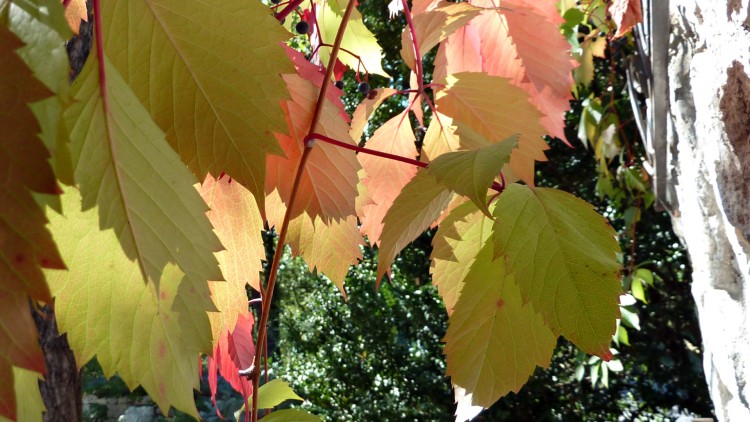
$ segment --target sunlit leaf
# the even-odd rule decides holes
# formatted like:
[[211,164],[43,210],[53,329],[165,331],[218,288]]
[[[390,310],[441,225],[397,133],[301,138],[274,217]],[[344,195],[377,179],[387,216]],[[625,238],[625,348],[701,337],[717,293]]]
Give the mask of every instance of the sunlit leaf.
[[606,358],[611,357],[609,347],[619,316],[618,296],[622,293],[620,285],[620,266],[615,255],[621,251],[615,238],[616,234],[606,219],[595,212],[590,204],[562,191],[546,188],[535,188],[514,184],[507,187],[498,200],[494,213],[496,220],[493,231],[496,256],[505,256],[510,270],[514,271],[524,299],[530,302],[542,315],[552,330],[562,334],[585,352]]

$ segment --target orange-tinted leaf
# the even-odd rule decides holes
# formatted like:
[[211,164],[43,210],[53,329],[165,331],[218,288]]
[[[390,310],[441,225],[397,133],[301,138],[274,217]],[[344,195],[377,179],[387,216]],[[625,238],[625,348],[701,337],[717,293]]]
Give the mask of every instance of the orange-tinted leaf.
[[[420,128],[424,128],[424,113],[422,107],[422,96],[417,94],[416,92],[410,92],[408,98],[409,103],[411,108],[410,110],[414,115],[417,120]],[[410,89],[414,90],[418,90],[418,82],[416,73],[412,71],[410,74]]]
[[[569,110],[570,89],[573,83],[570,73],[573,68],[573,61],[568,52],[569,46],[558,28],[560,18],[553,5],[525,0],[505,0],[502,10],[487,10],[449,38],[440,49],[435,61],[435,80],[448,74],[467,71],[482,72],[511,79],[513,84],[527,91],[531,96],[531,101],[544,115],[541,120],[548,134],[566,140],[563,132],[565,111]],[[497,5],[490,0],[476,0],[472,5],[492,8]]]
[[[306,212],[311,218],[320,217],[325,221],[339,221],[355,214],[355,199],[357,195],[357,172],[361,168],[354,152],[337,146],[317,141],[308,158],[297,193],[295,208],[292,212],[292,218]],[[319,90],[310,82],[297,75],[283,75],[284,79],[287,83],[292,99],[283,103],[283,108],[286,115],[290,135],[276,134],[287,158],[272,155],[267,157],[267,170],[266,193],[277,189],[283,201],[288,203],[297,168],[304,149],[304,139],[311,123]],[[335,106],[325,100],[319,125],[316,130],[323,135],[351,144],[355,144],[349,134],[349,126],[344,122]]]
[[51,301],[51,296],[40,267],[61,269],[66,268],[46,227],[47,219],[32,197],[31,192],[58,194],[60,190],[49,162],[49,152],[38,136],[41,129],[28,104],[49,97],[52,93],[32,75],[30,70],[16,52],[24,44],[4,26],[0,26],[0,54],[3,58],[0,68],[0,116],[0,127],[4,128],[0,136],[0,214],[0,266],[1,288],[9,294],[27,294],[36,300]]
[[233,329],[238,315],[247,312],[248,302],[245,285],[249,285],[260,292],[260,275],[265,254],[261,232],[263,228],[263,221],[253,195],[241,185],[227,177],[217,180],[210,176],[198,188],[201,195],[211,209],[208,215],[216,233],[227,250],[216,253],[225,281],[217,281],[209,283],[212,298],[219,312],[209,313],[215,347],[222,332]]
[[78,35],[80,26],[80,21],[82,20],[88,22],[88,14],[86,6],[86,0],[71,0],[66,7],[65,12],[65,16],[67,21],[70,28],[74,34]]
[[608,8],[613,20],[616,24],[618,29],[615,37],[621,37],[625,35],[637,24],[643,21],[641,1],[639,0],[614,0]]
[[[367,175],[362,181],[371,195],[372,203],[364,206],[361,230],[363,234],[368,236],[370,244],[375,245],[379,244],[385,214],[403,188],[416,174],[417,168],[413,165],[379,157],[367,154],[359,154],[358,157]],[[407,113],[402,113],[389,120],[376,130],[372,137],[366,143],[367,148],[389,153],[413,159],[418,155],[415,144],[415,138]]]
[[[453,118],[454,123],[464,125],[467,131],[473,130],[490,142],[495,143],[520,132],[519,148],[511,156],[510,167],[517,177],[533,186],[534,180],[534,162],[545,160],[543,151],[548,148],[542,137],[545,131],[539,122],[541,113],[530,104],[527,93],[509,83],[507,79],[491,76],[481,73],[461,73],[447,76],[446,94],[436,100],[439,111]],[[462,147],[475,148],[482,145],[468,146],[458,131]]]
[[[333,221],[325,222],[318,217],[314,221],[305,213],[291,220],[287,232],[286,240],[292,249],[292,253],[302,257],[310,269],[326,275],[337,287],[345,298],[344,282],[350,266],[357,263],[362,257],[360,246],[364,243],[357,224],[357,218],[352,216],[340,221]],[[283,203],[279,200],[278,192],[274,191],[266,199],[269,227],[279,227],[282,221],[285,208]]]
[[[298,75],[314,84],[317,88],[321,88],[325,75],[325,68],[314,64],[307,60],[303,54],[285,45],[285,51],[294,65]],[[346,122],[349,122],[350,118],[340,98],[344,93],[332,84],[329,84],[326,94],[326,98],[339,109],[339,113]],[[337,61],[337,65],[341,62]]]
[[[438,8],[414,16],[413,22],[421,57],[422,56],[455,31],[479,15],[482,9],[466,3],[447,3],[440,3]],[[415,57],[413,43],[410,30],[407,26],[402,33],[401,45],[401,55],[405,63],[414,70]]]
[[350,135],[355,142],[358,142],[361,138],[368,121],[377,108],[389,97],[398,92],[397,90],[390,88],[380,88],[375,91],[375,95],[372,99],[369,96],[360,103],[355,110],[352,117],[351,124]]
[[433,114],[426,133],[423,140],[422,152],[420,160],[428,163],[444,153],[458,150],[460,147],[459,139],[455,132],[455,128],[453,125],[453,119],[438,112]]

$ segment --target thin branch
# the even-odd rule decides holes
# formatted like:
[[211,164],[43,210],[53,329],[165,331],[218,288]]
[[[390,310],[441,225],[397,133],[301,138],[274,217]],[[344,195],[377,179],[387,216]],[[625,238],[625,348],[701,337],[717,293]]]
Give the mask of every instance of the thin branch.
[[[281,227],[278,233],[277,244],[269,274],[268,282],[263,295],[263,303],[259,325],[256,352],[254,364],[257,369],[260,365],[261,349],[266,342],[267,332],[267,326],[274,289],[283,252],[287,233],[304,169],[314,144],[307,141],[310,135],[315,132],[318,125],[332,74],[347,25],[357,0],[349,0],[340,25],[337,34],[326,71],[326,75],[321,87],[308,134],[305,138],[304,149],[296,173],[287,207]],[[253,377],[252,422],[258,422],[258,395],[260,376],[260,371],[255,371]],[[290,6],[302,3],[295,0]],[[279,14],[280,15],[285,12],[289,7]]]
[[301,4],[305,0],[292,0],[286,7],[275,15],[276,19],[280,22],[283,20]]
[[403,12],[407,22],[407,25],[409,29],[415,56],[415,71],[417,78],[418,88],[420,93],[424,91],[423,77],[422,58],[416,33],[416,29],[410,9],[407,0],[402,0]]
[[[400,162],[413,165],[422,168],[427,168],[429,164],[417,160],[363,147],[356,145],[347,143],[316,133],[311,133],[305,137],[306,143],[312,140],[318,140],[359,153],[367,154]],[[500,193],[505,189],[506,183],[503,173],[500,173],[501,183],[494,182],[491,186],[492,189]]]

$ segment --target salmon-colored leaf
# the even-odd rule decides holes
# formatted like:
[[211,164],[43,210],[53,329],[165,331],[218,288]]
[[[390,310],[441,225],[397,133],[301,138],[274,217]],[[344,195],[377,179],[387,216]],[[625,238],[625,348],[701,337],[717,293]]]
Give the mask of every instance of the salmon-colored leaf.
[[[317,141],[308,158],[296,195],[295,209],[291,212],[292,218],[306,213],[312,218],[319,217],[325,221],[339,221],[355,214],[355,199],[357,195],[357,172],[361,168],[354,152],[337,146]],[[267,194],[277,189],[284,203],[288,203],[297,169],[305,146],[304,139],[310,129],[319,90],[310,82],[297,75],[283,75],[293,99],[283,102],[283,109],[287,116],[288,130],[291,136],[276,134],[287,158],[268,155],[267,162],[268,169],[266,187]],[[319,134],[351,144],[355,144],[349,134],[349,127],[339,114],[337,108],[328,101],[325,101],[317,130]]]
[[[472,72],[448,75],[445,94],[436,100],[439,111],[453,118],[454,124],[464,124],[468,130],[472,130],[493,143],[509,137],[517,133],[521,134],[518,148],[511,157],[510,166],[516,176],[532,186],[534,182],[534,162],[545,160],[543,151],[548,148],[542,137],[546,132],[539,122],[541,114],[529,101],[527,93],[509,83],[507,79],[491,76],[483,73]],[[457,133],[461,139],[461,134]]]
[[[252,395],[252,383],[244,376],[240,375],[240,371],[246,370],[252,366],[256,351],[252,336],[254,321],[252,314],[247,310],[238,316],[236,325],[232,330],[223,331],[213,352],[213,356],[208,358],[209,368],[209,377],[215,377],[217,371],[245,400]],[[216,405],[216,384],[210,386],[212,400]]]
[[[358,157],[366,173],[363,182],[371,197],[372,203],[364,205],[361,232],[368,237],[370,244],[375,245],[379,244],[383,225],[383,220],[388,210],[405,185],[412,179],[417,172],[417,168],[413,165],[367,154],[359,154]],[[408,115],[404,112],[390,119],[381,126],[366,143],[367,148],[413,159],[418,155],[415,144],[416,139],[411,127]]]
[[88,14],[86,4],[86,0],[72,0],[68,2],[65,11],[65,17],[71,30],[74,34],[78,35],[81,20],[88,22]]
[[[439,7],[413,17],[414,28],[421,56],[423,56],[455,31],[466,24],[481,13],[482,9],[466,3],[447,3],[440,3]],[[411,36],[411,32],[407,26],[402,33],[401,44],[401,55],[404,61],[412,70],[415,66],[414,44]]]
[[377,108],[388,98],[398,92],[397,90],[390,88],[380,88],[375,90],[375,94],[371,99],[369,96],[360,103],[355,110],[352,117],[351,124],[350,134],[353,140],[357,142],[361,139],[365,128],[370,118]]

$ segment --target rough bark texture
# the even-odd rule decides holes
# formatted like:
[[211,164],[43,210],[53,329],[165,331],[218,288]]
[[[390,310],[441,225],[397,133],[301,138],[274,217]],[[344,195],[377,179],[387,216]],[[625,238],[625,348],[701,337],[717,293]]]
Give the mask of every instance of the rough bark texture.
[[686,244],[694,268],[692,291],[697,304],[704,345],[704,368],[717,417],[721,420],[750,421],[750,264],[748,260],[750,233],[750,80],[747,73],[750,68],[750,21],[748,0],[672,0],[670,5],[671,25],[669,60],[669,91],[668,140],[672,156],[671,182],[675,188],[679,204],[673,204],[675,230]]
[[46,306],[34,312],[34,318],[40,334],[40,344],[45,356],[45,363],[47,370],[44,381],[39,382],[40,391],[47,410],[44,416],[44,422],[65,421],[79,421],[83,419],[82,410],[82,386],[80,373],[76,364],[75,357],[69,346],[66,336],[58,333],[54,312]]

